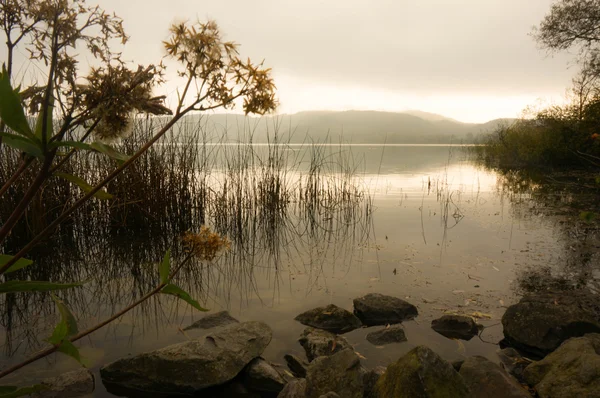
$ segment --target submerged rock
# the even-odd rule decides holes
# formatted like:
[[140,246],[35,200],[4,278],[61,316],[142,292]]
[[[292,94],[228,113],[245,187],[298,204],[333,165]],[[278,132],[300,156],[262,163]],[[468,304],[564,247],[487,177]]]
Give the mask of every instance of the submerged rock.
[[308,360],[311,361],[320,356],[329,356],[334,354],[347,348],[351,348],[351,346],[345,338],[326,331],[309,327],[304,330],[299,340],[306,353]]
[[277,398],[305,398],[306,390],[306,380],[302,378],[294,380],[285,385],[284,389],[280,392]]
[[401,325],[397,325],[391,327],[372,332],[366,335],[366,339],[372,344],[379,346],[394,343],[399,343],[407,341],[404,330]]
[[466,359],[462,365],[459,373],[463,378],[468,388],[470,389],[472,398],[531,398],[530,394],[527,392],[499,366],[483,357],[475,356]]
[[31,395],[32,397],[39,398],[75,398],[87,396],[93,392],[95,388],[94,378],[92,373],[87,369],[81,369],[63,374],[57,377],[50,378],[43,380],[41,384],[47,388],[47,389]]
[[239,323],[239,321],[230,315],[228,311],[221,311],[216,313],[205,316],[199,320],[190,325],[183,329],[186,331],[196,329],[209,329],[217,327],[224,326],[235,323]]
[[523,373],[524,369],[531,363],[531,361],[523,358],[518,351],[511,347],[509,347],[504,349],[496,351],[498,356],[504,369],[510,374],[514,377],[520,382],[524,382]]
[[337,334],[346,333],[361,327],[362,325],[361,321],[354,315],[350,312],[333,304],[327,305],[329,306],[315,308],[299,315],[294,319],[305,325],[325,330]]
[[432,329],[445,337],[458,339],[469,340],[478,334],[479,331],[477,323],[471,317],[460,315],[445,315],[440,318],[433,320],[431,324]]
[[251,361],[245,370],[244,385],[251,390],[260,392],[273,393],[278,393],[283,389],[285,382],[281,375],[266,361],[262,358],[256,358]]
[[399,298],[374,293],[370,293],[360,298],[354,299],[354,314],[361,320],[363,324],[369,326],[393,324],[400,323],[408,319],[412,319],[418,315],[417,307]]
[[541,398],[566,398],[570,397],[587,398],[600,398],[600,334],[589,334],[582,337],[569,339],[556,350],[540,361],[532,363],[524,370],[524,377],[528,384],[533,385]]
[[568,291],[566,292],[546,292],[523,297],[520,302],[508,308],[502,318],[506,343],[518,349],[525,351],[535,356],[542,357],[558,348],[561,343],[572,337],[580,337],[587,333],[600,333],[600,297],[587,291]]
[[351,349],[346,349],[327,357],[321,357],[317,358],[312,362],[307,371],[306,384],[306,398],[318,398],[331,392],[335,393],[341,397],[348,398],[363,398],[363,374],[358,355]]
[[234,378],[250,362],[261,355],[271,340],[272,333],[270,328],[262,322],[246,322],[215,329],[199,339],[173,345],[154,351],[118,360],[100,369],[102,379],[109,390],[113,387],[143,391],[147,393],[174,393],[187,394],[194,393],[211,386],[222,384]]
[[287,365],[291,372],[295,377],[304,378],[306,377],[306,371],[309,364],[294,355],[287,354],[283,356]]
[[374,389],[380,398],[465,398],[469,396],[469,391],[461,376],[456,372],[452,366],[427,347],[419,345],[397,361],[389,366],[384,374],[378,381]]

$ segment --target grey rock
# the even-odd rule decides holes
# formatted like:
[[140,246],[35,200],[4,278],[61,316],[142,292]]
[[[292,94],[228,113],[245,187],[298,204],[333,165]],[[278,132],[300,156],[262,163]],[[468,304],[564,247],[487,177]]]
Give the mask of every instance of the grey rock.
[[309,327],[304,330],[299,340],[306,353],[308,360],[311,361],[320,356],[329,356],[335,353],[351,347],[351,346],[345,338],[326,331]]
[[50,378],[43,380],[41,384],[45,386],[47,389],[31,395],[32,397],[39,398],[71,398],[82,397],[91,394],[94,390],[95,386],[93,374],[88,369],[81,369],[63,374],[57,377]]
[[375,386],[380,377],[386,372],[386,368],[382,366],[379,366],[370,370],[366,370],[363,374],[363,381],[364,389],[363,398],[379,398],[375,391]]
[[520,382],[524,382],[523,373],[524,369],[531,363],[531,361],[522,357],[520,353],[512,347],[509,347],[504,349],[496,351],[501,363],[503,368]]
[[306,384],[306,398],[318,398],[326,393],[333,392],[344,398],[363,398],[363,374],[358,355],[351,349],[345,349],[330,356],[317,358],[312,362],[307,371]]
[[211,330],[201,338],[170,346],[154,351],[116,361],[100,369],[101,377],[107,388],[115,387],[152,393],[175,393],[186,394],[193,393],[211,386],[222,384],[234,378],[251,361],[261,355],[271,340],[272,334],[271,329],[263,322],[245,322]]
[[376,331],[367,334],[366,339],[372,344],[379,346],[395,343],[399,343],[407,341],[404,330],[401,325],[396,325]]
[[306,379],[297,379],[288,383],[284,388],[279,394],[276,398],[305,398],[306,388]]
[[600,334],[589,334],[582,337],[569,339],[556,350],[540,361],[533,363],[525,368],[524,375],[525,380],[534,387],[541,398],[568,398],[572,397],[583,398],[600,398]]
[[340,398],[340,396],[334,392],[327,392],[329,393],[320,396],[319,398]]
[[466,359],[460,369],[460,373],[471,392],[473,398],[531,398],[530,394],[525,391],[515,380],[510,377],[508,373],[499,366],[483,357],[475,356]]
[[212,388],[213,392],[211,393],[204,389],[201,394],[202,397],[219,398],[262,398],[260,393],[253,391],[246,387],[242,381],[236,378],[232,381],[220,386]]
[[196,329],[209,329],[217,327],[224,326],[235,323],[239,323],[239,321],[230,315],[228,311],[221,311],[216,313],[205,316],[199,320],[190,325],[183,329],[185,331]]
[[374,389],[378,397],[393,398],[469,398],[469,391],[462,378],[449,363],[441,358],[429,348],[424,346],[418,346],[402,357],[396,362],[389,365],[384,375],[380,377]]
[[464,362],[464,360],[460,359],[462,360],[456,360],[451,362],[452,367],[458,372],[459,372]]
[[401,299],[394,297],[373,293],[360,298],[354,299],[354,313],[361,321],[365,325],[369,326],[393,324],[400,323],[406,320],[415,318],[418,314],[417,308],[413,305]]
[[255,391],[264,392],[278,393],[283,389],[285,382],[281,375],[266,361],[262,358],[256,358],[248,364],[245,370],[244,384],[250,389]]
[[325,330],[337,334],[346,333],[361,327],[362,325],[361,321],[354,315],[350,312],[333,304],[327,305],[329,306],[315,308],[299,315],[294,319],[305,325]]
[[579,337],[589,333],[600,333],[600,297],[587,291],[570,291],[566,292],[544,292],[523,297],[520,302],[508,308],[502,318],[505,340],[509,345],[536,357],[542,357],[558,348],[561,343],[572,337]]
[[309,364],[295,356],[290,354],[285,354],[284,359],[288,367],[293,375],[300,378],[306,378],[306,370]]
[[440,318],[433,320],[431,326],[433,330],[442,335],[449,338],[468,340],[477,335],[479,330],[476,322],[471,317],[460,315],[445,315]]

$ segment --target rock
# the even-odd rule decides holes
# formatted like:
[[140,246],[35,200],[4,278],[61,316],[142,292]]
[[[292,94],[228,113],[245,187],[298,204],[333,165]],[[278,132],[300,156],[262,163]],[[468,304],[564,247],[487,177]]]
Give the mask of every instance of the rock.
[[471,317],[460,315],[445,315],[440,318],[432,321],[431,326],[433,330],[442,335],[449,338],[468,340],[477,335],[479,331],[477,323]]
[[329,393],[320,396],[319,398],[340,398],[340,396],[334,392],[327,392]]
[[284,357],[287,365],[291,372],[295,377],[304,378],[306,377],[306,370],[308,366],[306,362],[295,356],[287,353]]
[[235,323],[239,323],[239,321],[231,316],[228,311],[221,311],[216,313],[205,316],[199,320],[190,325],[183,329],[185,331],[196,329],[209,329],[217,327],[224,326]]
[[86,369],[80,369],[75,371],[69,372],[56,377],[46,379],[41,382],[47,389],[31,395],[32,397],[39,398],[71,398],[82,397],[91,394],[95,388],[94,378],[92,373]]
[[404,330],[401,325],[396,325],[398,326],[394,326],[376,331],[367,334],[366,339],[371,343],[377,346],[380,346],[393,343],[399,343],[407,341]]
[[499,366],[483,357],[479,356],[466,358],[459,371],[471,393],[473,398],[530,398],[531,396],[513,379]]
[[361,321],[352,313],[333,304],[331,304],[325,307],[320,307],[304,312],[294,319],[305,325],[328,331],[337,334],[346,333],[361,327],[362,325]]
[[120,359],[100,369],[102,379],[108,389],[115,387],[143,391],[147,393],[173,393],[186,394],[193,393],[211,386],[222,384],[234,378],[250,361],[260,356],[271,340],[272,333],[270,328],[262,322],[245,322],[211,330],[201,338],[170,346],[151,352],[145,353],[129,358]]
[[418,346],[394,363],[388,366],[386,371],[376,384],[375,390],[379,397],[392,398],[460,398],[469,396],[469,391],[462,378],[453,368],[450,364],[441,358],[429,348],[424,346]]
[[281,375],[266,361],[262,358],[256,358],[247,365],[245,372],[244,385],[251,390],[270,393],[278,393],[283,389],[285,382]]
[[509,347],[504,349],[496,351],[498,356],[504,369],[510,374],[514,377],[520,382],[524,382],[523,373],[524,369],[531,363],[531,361],[523,358],[518,351],[513,348]]
[[277,398],[305,398],[306,386],[306,380],[302,378],[298,379],[292,381],[285,385],[284,389],[280,392]]
[[363,380],[364,390],[363,397],[366,398],[378,398],[378,397],[374,390],[376,384],[379,379],[385,372],[386,368],[382,366],[379,366],[371,370],[366,370],[363,374]]
[[418,315],[417,307],[401,299],[374,293],[370,293],[363,297],[354,300],[354,314],[361,320],[363,324],[369,326],[393,324],[400,323],[408,319],[412,319]]
[[342,337],[326,331],[309,327],[304,330],[299,340],[306,353],[308,360],[311,361],[320,356],[329,356],[335,353],[351,347],[347,340]]
[[201,394],[202,397],[213,398],[262,398],[260,393],[251,390],[246,387],[242,381],[238,379],[234,379],[233,381],[228,382],[224,385],[213,387],[211,392],[208,390],[203,390]]
[[528,384],[533,385],[541,398],[565,398],[570,397],[587,398],[600,398],[600,334],[588,334],[582,337],[569,339],[556,350],[540,361],[532,363],[524,370],[524,377]]
[[572,337],[580,337],[587,333],[600,333],[600,297],[587,291],[570,291],[566,292],[544,292],[523,297],[520,302],[508,308],[502,318],[505,339],[508,344],[533,356],[542,357],[558,348],[561,343]]
[[358,355],[351,349],[345,349],[328,357],[318,357],[312,362],[307,371],[306,384],[306,398],[318,398],[326,393],[333,392],[344,398],[363,398],[363,374]]
[[451,362],[452,367],[458,372],[459,372],[464,362],[464,360],[456,360]]

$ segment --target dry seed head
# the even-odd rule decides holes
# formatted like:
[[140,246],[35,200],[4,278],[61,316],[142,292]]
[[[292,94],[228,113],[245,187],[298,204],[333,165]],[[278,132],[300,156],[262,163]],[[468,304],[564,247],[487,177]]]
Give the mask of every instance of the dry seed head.
[[231,244],[228,239],[214,232],[207,226],[202,226],[199,233],[186,232],[182,239],[188,250],[194,254],[198,259],[206,261],[211,261],[221,252],[229,249]]

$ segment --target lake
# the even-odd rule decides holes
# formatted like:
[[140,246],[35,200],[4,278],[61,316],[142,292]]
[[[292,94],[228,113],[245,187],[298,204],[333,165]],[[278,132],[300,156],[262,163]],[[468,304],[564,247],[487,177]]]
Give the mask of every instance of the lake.
[[[535,210],[537,203],[527,189],[513,190],[505,178],[470,161],[465,147],[426,145],[281,145],[277,151],[296,166],[281,173],[283,184],[290,187],[284,202],[268,212],[249,208],[252,202],[238,204],[229,215],[209,207],[201,212],[206,223],[230,231],[240,225],[240,236],[230,237],[233,248],[211,264],[197,264],[180,278],[180,283],[211,312],[227,309],[239,320],[262,320],[273,329],[274,338],[264,355],[271,362],[284,364],[283,354],[305,355],[297,340],[304,328],[293,317],[309,309],[332,303],[352,311],[352,299],[374,292],[400,297],[418,307],[419,317],[403,324],[408,342],[380,347],[372,346],[364,337],[375,328],[359,329],[344,335],[362,356],[365,366],[387,365],[417,345],[427,345],[450,361],[480,354],[498,363],[495,352],[502,337],[501,317],[507,306],[517,301],[531,270],[559,269],[570,253],[559,219]],[[176,236],[162,236],[159,230],[151,234],[105,230],[95,233],[82,224],[68,238],[48,242],[35,254],[43,275],[71,280],[90,280],[84,287],[63,295],[84,329],[144,294],[156,281],[156,264]],[[111,325],[80,341],[81,352],[96,375],[97,386],[93,397],[110,397],[99,380],[99,367],[118,358],[166,346],[190,338],[181,330],[204,314],[168,297],[154,298]],[[57,319],[51,300],[40,295],[3,304],[4,340],[2,368],[17,362],[20,358],[43,347]],[[263,192],[262,187],[254,187],[247,166],[224,165],[235,157],[238,145],[227,145],[223,150],[234,156],[217,157],[205,181],[218,198],[225,182],[237,181],[248,191]],[[430,329],[431,321],[449,312],[474,316],[485,327],[480,336],[468,341],[447,339]],[[38,362],[7,378],[5,383],[30,381],[76,368],[78,364],[62,355]],[[254,145],[255,158],[267,163],[272,146]]]

